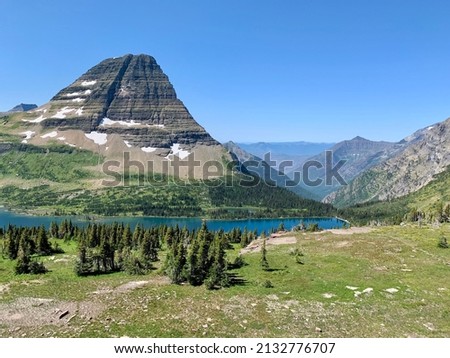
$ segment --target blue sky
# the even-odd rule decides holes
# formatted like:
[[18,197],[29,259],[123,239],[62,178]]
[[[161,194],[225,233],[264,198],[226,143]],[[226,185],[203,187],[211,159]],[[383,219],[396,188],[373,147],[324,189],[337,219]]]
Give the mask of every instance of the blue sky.
[[293,141],[334,142],[360,135],[369,139],[397,141],[418,129],[450,117],[450,1],[388,0],[313,0],[255,1],[251,0],[203,1],[198,0],[94,1],[39,1],[1,0],[0,5],[0,110],[6,110],[21,102],[43,104],[57,92],[103,59],[130,53],[145,53],[154,56],[174,85],[179,97],[197,120],[218,140],[253,141]]

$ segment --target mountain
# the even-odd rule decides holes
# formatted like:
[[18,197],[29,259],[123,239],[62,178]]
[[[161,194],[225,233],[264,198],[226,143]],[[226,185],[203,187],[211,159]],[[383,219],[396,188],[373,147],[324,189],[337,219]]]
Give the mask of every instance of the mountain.
[[[358,136],[352,139],[340,142],[328,149],[332,156],[332,166],[330,169],[342,161],[343,165],[339,168],[338,173],[346,183],[350,182],[352,179],[362,172],[374,166],[392,155],[399,146],[398,144],[381,141],[371,141]],[[307,186],[307,182],[303,177],[302,185],[307,189],[322,198],[335,191],[341,187],[341,183],[335,179],[333,179],[327,183],[326,156],[326,151],[312,157],[308,158],[307,162],[313,163],[319,163],[323,168],[316,168],[316,164],[308,169],[308,180],[314,182],[319,179],[322,184],[315,186]],[[293,172],[302,173],[302,168],[298,168]]]
[[[128,153],[130,160],[137,160],[143,163],[152,162],[152,171],[173,173],[171,165],[166,171],[163,164],[164,158],[172,159],[176,157],[183,160],[192,154],[193,160],[201,162],[190,172],[196,178],[200,178],[203,172],[200,165],[210,160],[221,161],[227,154],[223,147],[207,133],[205,129],[196,122],[182,102],[178,99],[173,86],[153,57],[145,55],[126,55],[122,57],[106,59],[92,68],[71,84],[57,93],[48,103],[36,109],[16,116],[14,121],[21,124],[7,133],[11,134],[22,135],[24,143],[41,146],[52,143],[59,143],[96,152],[105,158],[124,162],[124,152]],[[188,169],[182,167],[178,175],[188,176]]]
[[38,107],[36,104],[24,104],[22,103],[18,105],[9,110],[8,112],[24,112],[32,110]]
[[445,171],[450,164],[450,119],[417,131],[397,144],[395,152],[383,161],[360,174],[347,186],[342,188],[328,199],[332,202],[341,207],[372,201],[387,201],[413,193],[426,186],[439,174]]
[[295,168],[299,167],[306,159],[323,151],[333,146],[334,143],[313,143],[301,141],[297,142],[269,142],[247,143],[237,143],[238,146],[244,150],[260,158],[267,159],[266,155],[270,153],[270,159],[276,163],[271,164],[272,167],[278,170],[282,161],[292,161],[292,165],[285,168],[285,173],[287,174]]
[[241,172],[245,174],[251,174],[256,175],[263,179],[267,183],[271,183],[279,187],[288,189],[289,190],[304,198],[315,200],[321,199],[295,183],[285,174],[275,169],[262,159],[244,150],[238,145],[231,141],[224,144],[225,148],[229,151],[238,164]]
[[302,198],[285,189],[268,185],[255,175],[251,180],[234,168],[232,155],[196,122],[177,95],[173,86],[153,57],[145,55],[126,55],[104,60],[57,93],[48,103],[27,112],[12,112],[0,117],[0,205],[36,213],[74,214],[232,217],[328,215],[334,210],[331,206]]
[[18,105],[6,112],[0,112],[0,117],[4,117],[16,112],[24,112],[38,108],[36,104],[24,104],[22,103]]

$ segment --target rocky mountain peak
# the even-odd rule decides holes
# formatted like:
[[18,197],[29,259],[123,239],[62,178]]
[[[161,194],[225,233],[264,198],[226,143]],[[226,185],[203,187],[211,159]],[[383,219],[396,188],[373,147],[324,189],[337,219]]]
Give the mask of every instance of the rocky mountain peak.
[[9,110],[8,112],[24,112],[32,110],[38,107],[37,106],[36,104],[26,104],[22,103],[18,105]]
[[[177,95],[173,86],[166,75],[153,57],[146,55],[129,55],[106,59],[90,69],[71,84],[61,90],[46,104],[38,108],[13,117],[20,122],[20,127],[11,127],[14,134],[22,136],[22,143],[37,145],[45,145],[52,142],[97,152],[104,157],[121,160],[127,151],[132,157],[143,162],[150,160],[154,163],[153,171],[161,171],[164,166],[163,162],[178,157],[183,160],[193,153],[200,162],[215,160],[221,161],[226,151],[204,128],[197,123]],[[195,176],[201,176],[201,168],[195,168],[198,172]]]
[[78,129],[86,133],[97,132],[107,134],[118,134],[131,145],[156,148],[169,148],[175,143],[190,146],[197,144],[212,145],[219,144],[194,119],[182,102],[178,99],[173,86],[153,57],[146,55],[128,55],[122,57],[106,59],[89,70],[74,82],[57,93],[47,105],[43,106],[41,116],[36,119],[45,129],[57,128],[61,130]]

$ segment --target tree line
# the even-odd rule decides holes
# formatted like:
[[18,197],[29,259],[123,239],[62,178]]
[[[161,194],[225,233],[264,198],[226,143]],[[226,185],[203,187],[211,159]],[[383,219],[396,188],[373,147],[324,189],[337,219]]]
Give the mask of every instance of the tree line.
[[[222,230],[210,231],[205,223],[197,230],[163,225],[146,228],[139,224],[132,230],[129,225],[121,223],[104,224],[100,223],[92,223],[84,227],[75,226],[68,219],[58,224],[53,221],[47,230],[44,226],[36,227],[20,227],[9,225],[5,231],[0,230],[3,256],[16,261],[15,270],[17,274],[34,273],[44,273],[48,270],[37,258],[63,252],[58,241],[75,241],[78,246],[77,257],[74,267],[75,273],[79,276],[89,276],[124,271],[130,274],[145,274],[154,269],[154,263],[160,260],[160,251],[164,252],[161,271],[169,277],[172,282],[178,284],[186,282],[195,286],[204,284],[210,289],[230,286],[230,280],[228,272],[230,264],[227,260],[226,252],[235,244],[244,247],[257,238],[257,232],[235,228],[228,232]],[[238,257],[232,265],[237,268],[243,265],[242,258]]]

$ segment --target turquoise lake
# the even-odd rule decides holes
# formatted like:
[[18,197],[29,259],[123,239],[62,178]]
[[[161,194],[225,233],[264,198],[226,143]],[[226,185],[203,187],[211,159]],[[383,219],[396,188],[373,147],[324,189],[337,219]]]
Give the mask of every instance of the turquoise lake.
[[[9,224],[20,226],[38,226],[43,225],[49,228],[51,221],[59,222],[69,218],[75,225],[85,226],[93,222],[102,223],[123,222],[126,226],[128,223],[132,229],[138,224],[148,227],[162,225],[186,227],[189,229],[195,229],[200,227],[203,219],[197,218],[179,218],[157,217],[110,217],[91,220],[82,217],[66,216],[34,216],[16,213],[4,210],[0,210],[0,227],[6,228]],[[242,229],[246,228],[251,231],[255,230],[259,233],[264,231],[268,233],[277,228],[282,222],[288,231],[295,226],[302,222],[307,226],[313,223],[317,223],[321,229],[341,228],[346,223],[342,220],[337,218],[278,218],[276,219],[259,219],[237,220],[206,220],[209,230],[216,230],[222,229],[228,231],[236,227]]]

